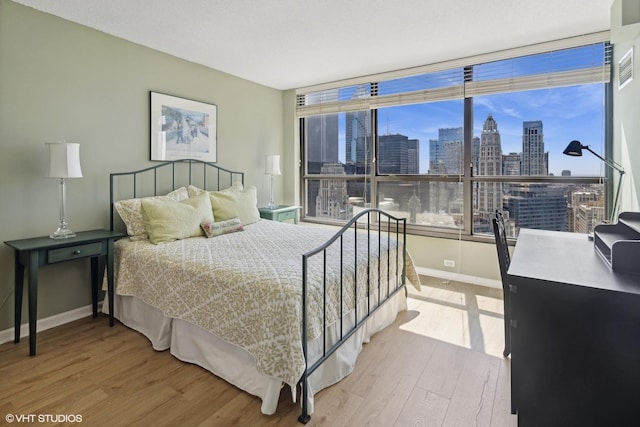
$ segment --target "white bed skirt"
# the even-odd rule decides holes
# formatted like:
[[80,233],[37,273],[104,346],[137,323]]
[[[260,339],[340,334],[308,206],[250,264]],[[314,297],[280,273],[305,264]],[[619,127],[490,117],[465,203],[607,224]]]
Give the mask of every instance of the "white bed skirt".
[[[154,349],[160,351],[170,349],[171,354],[180,360],[198,365],[239,388],[262,399],[261,413],[269,415],[275,413],[283,383],[281,379],[266,376],[257,371],[253,356],[243,349],[227,342],[206,330],[183,320],[166,317],[160,310],[145,303],[135,297],[115,295],[115,305],[114,316],[123,324],[145,335],[151,342]],[[352,372],[358,355],[362,349],[362,344],[368,342],[371,336],[393,323],[398,312],[408,309],[405,291],[401,289],[370,317],[363,326],[309,377],[309,413],[313,413],[315,393],[338,382]],[[316,360],[322,349],[322,338],[309,342],[309,360]],[[103,313],[109,313],[108,299],[104,298]],[[328,329],[327,334],[330,339],[336,335],[336,330]],[[296,389],[290,390],[294,403],[296,400]],[[353,323],[353,319],[348,319],[344,322],[346,327]]]

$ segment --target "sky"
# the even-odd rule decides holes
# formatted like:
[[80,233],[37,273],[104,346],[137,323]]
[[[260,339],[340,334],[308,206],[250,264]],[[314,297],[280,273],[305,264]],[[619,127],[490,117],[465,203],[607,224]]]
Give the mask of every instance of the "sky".
[[[522,133],[524,121],[542,120],[543,126],[545,151],[549,153],[549,173],[559,176],[563,170],[570,170],[573,176],[603,176],[604,168],[603,163],[589,152],[584,152],[582,157],[564,156],[563,151],[571,140],[577,140],[604,156],[604,85],[600,83],[546,89],[512,92],[483,96],[474,96],[474,137],[480,137],[484,122],[490,113],[497,123],[500,134],[503,154],[522,151]],[[429,162],[429,140],[438,138],[438,129],[463,127],[463,99],[382,108],[378,109],[378,134],[401,134],[420,141],[420,171],[426,174]],[[530,76],[535,74],[556,73],[602,66],[605,46],[599,44],[494,62],[474,66],[474,81],[487,81]],[[461,84],[462,73],[459,69],[400,79],[380,83],[379,94],[382,95],[440,88]],[[361,97],[357,92],[346,91],[339,96],[348,99]],[[340,156],[344,155],[344,132],[340,130]]]
[[[562,170],[570,170],[573,176],[599,176],[603,174],[602,162],[590,153],[585,152],[582,157],[564,156],[563,151],[571,140],[577,139],[584,145],[589,145],[596,153],[604,154],[604,110],[603,85],[595,84],[520,92],[514,92],[495,95],[474,97],[474,136],[480,138],[484,122],[490,113],[497,123],[500,134],[503,153],[522,152],[522,143],[523,121],[541,120],[543,124],[545,151],[549,152],[549,172],[557,176],[561,175]],[[447,101],[382,108],[378,110],[378,120],[379,134],[401,134],[420,141],[420,171],[426,173],[429,162],[429,140],[438,138],[439,129],[463,127],[463,100],[458,100]],[[344,132],[341,131],[340,155],[344,155]]]

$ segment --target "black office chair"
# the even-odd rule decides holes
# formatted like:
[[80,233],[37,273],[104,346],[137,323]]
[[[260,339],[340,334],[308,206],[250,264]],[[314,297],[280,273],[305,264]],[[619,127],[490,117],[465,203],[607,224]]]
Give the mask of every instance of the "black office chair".
[[508,357],[511,352],[511,335],[510,331],[511,309],[510,305],[511,301],[507,272],[510,264],[510,256],[508,248],[507,239],[502,211],[496,210],[495,217],[493,220],[493,226],[499,264],[502,282],[504,306],[505,348],[503,352],[504,357]]

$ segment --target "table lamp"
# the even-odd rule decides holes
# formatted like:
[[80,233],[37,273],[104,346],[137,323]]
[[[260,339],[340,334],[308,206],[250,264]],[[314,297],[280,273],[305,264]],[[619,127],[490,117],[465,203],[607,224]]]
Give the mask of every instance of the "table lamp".
[[273,175],[281,175],[280,167],[279,165],[280,159],[280,155],[266,155],[265,158],[265,174],[270,175],[271,181],[270,202],[265,206],[269,209],[276,209],[277,205],[274,203],[273,190]]
[[605,163],[606,165],[619,172],[619,179],[615,197],[610,216],[610,223],[613,223],[617,212],[619,197],[623,176],[625,172],[623,167],[619,164],[612,160],[606,159],[594,151],[587,145],[582,145],[580,141],[572,140],[563,152],[564,154],[572,156],[582,156],[582,150],[585,149],[590,152]]
[[47,177],[59,179],[60,197],[60,220],[58,229],[49,236],[53,239],[62,239],[76,236],[76,234],[69,229],[66,219],[66,179],[71,178],[81,178],[82,174],[79,156],[79,143],[71,143],[61,142],[59,143],[47,143],[49,150],[49,168]]

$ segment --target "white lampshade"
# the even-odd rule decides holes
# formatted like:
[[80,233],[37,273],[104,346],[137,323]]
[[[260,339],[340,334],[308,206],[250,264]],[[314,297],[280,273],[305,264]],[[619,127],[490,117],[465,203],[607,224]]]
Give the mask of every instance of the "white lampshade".
[[265,174],[270,175],[281,175],[281,172],[279,164],[280,162],[280,155],[266,155],[265,158]]
[[82,174],[79,155],[79,143],[71,143],[61,142],[59,143],[46,143],[49,147],[49,167],[47,177],[54,178],[79,178],[83,176]]

